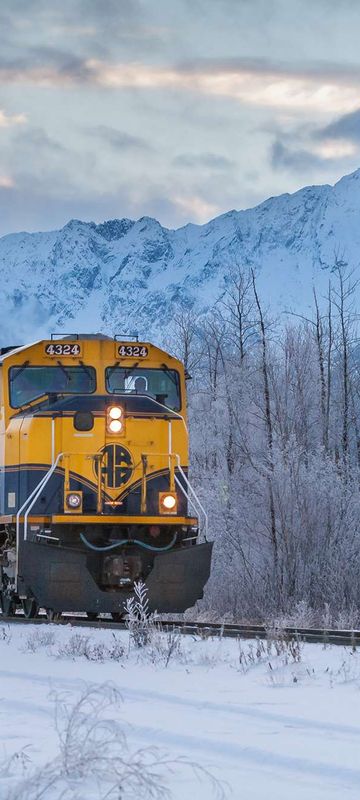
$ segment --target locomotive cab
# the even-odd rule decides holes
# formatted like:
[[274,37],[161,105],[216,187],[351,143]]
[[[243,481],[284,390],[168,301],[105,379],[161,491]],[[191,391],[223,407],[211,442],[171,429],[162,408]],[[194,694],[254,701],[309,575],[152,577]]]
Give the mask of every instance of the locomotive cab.
[[[0,484],[1,563],[1,600],[3,613],[12,614],[20,602],[29,616],[41,606],[58,613],[65,610],[120,614],[136,580],[143,580],[148,587],[150,607],[162,611],[183,611],[201,597],[210,569],[211,543],[206,542],[206,515],[188,478],[188,443],[185,376],[182,363],[153,344],[121,342],[105,336],[80,335],[7,350],[1,357]],[[199,534],[199,517],[203,525]]]

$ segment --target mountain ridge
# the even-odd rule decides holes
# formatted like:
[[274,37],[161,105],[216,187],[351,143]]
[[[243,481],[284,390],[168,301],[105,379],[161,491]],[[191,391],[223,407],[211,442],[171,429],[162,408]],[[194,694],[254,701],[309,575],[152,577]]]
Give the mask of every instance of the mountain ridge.
[[165,228],[153,217],[143,216],[138,220],[116,218],[99,223],[72,219],[59,230],[34,233],[23,232],[6,234],[0,238],[0,280],[2,286],[0,336],[2,344],[9,336],[48,336],[51,330],[66,325],[86,331],[97,329],[105,333],[138,331],[142,338],[150,333],[158,339],[171,324],[172,318],[177,309],[195,307],[200,311],[211,308],[224,290],[227,272],[234,265],[257,268],[259,288],[274,313],[295,309],[302,312],[311,304],[312,285],[325,292],[329,272],[338,260],[352,267],[358,266],[360,247],[360,168],[332,185],[310,186],[266,200],[250,209],[228,211],[203,225],[189,223],[177,229]]

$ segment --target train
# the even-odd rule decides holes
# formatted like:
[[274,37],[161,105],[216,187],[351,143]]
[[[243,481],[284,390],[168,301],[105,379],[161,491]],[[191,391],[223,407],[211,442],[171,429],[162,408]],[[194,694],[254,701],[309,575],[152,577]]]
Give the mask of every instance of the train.
[[95,620],[99,614],[110,614],[115,621],[122,619],[136,582],[142,581],[146,587],[150,610],[166,613],[183,612],[201,598],[211,569],[212,542],[207,539],[207,513],[188,477],[189,447],[186,399],[186,371],[182,362],[153,344],[126,337],[97,334],[63,334],[22,346],[7,346],[0,349],[0,603],[3,616],[12,617],[20,608],[27,618],[34,618],[42,608],[53,621],[65,612],[80,612]]

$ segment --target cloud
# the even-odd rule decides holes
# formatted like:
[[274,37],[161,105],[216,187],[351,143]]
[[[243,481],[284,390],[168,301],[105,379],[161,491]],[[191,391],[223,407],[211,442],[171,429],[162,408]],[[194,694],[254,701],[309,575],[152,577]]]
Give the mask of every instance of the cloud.
[[90,221],[94,220],[99,221],[112,218],[131,215],[133,211],[130,194],[127,188],[121,186],[116,194],[108,191],[90,192],[81,191],[66,181],[65,185],[56,180],[56,191],[53,187],[54,182],[51,177],[40,177],[40,171],[36,174],[17,174],[15,187],[11,189],[0,185],[0,205],[1,209],[0,224],[0,236],[12,232],[25,230],[36,231],[52,228],[60,228],[66,224],[69,219],[76,218]]
[[107,89],[177,90],[227,98],[250,105],[282,109],[300,113],[306,110],[318,114],[347,113],[356,109],[359,102],[360,72],[359,68],[345,68],[339,65],[327,64],[315,65],[306,69],[288,64],[274,63],[265,59],[201,60],[173,66],[160,66],[138,62],[119,63],[93,58],[83,58],[48,48],[35,48],[23,57],[10,61],[0,55],[0,83],[30,83],[40,86],[61,86],[88,85]]
[[221,192],[221,205],[217,204],[217,195],[209,190],[205,196],[201,194],[202,186],[188,188],[188,182],[175,188],[174,181],[169,178],[167,182],[144,179],[143,183],[134,185],[131,181],[123,180],[112,190],[99,182],[98,188],[81,187],[75,179],[74,172],[69,169],[66,175],[60,164],[57,171],[52,172],[37,168],[37,161],[33,172],[18,171],[14,177],[15,183],[14,187],[0,185],[0,236],[12,232],[25,230],[36,231],[50,228],[61,228],[72,218],[98,222],[108,219],[127,217],[134,219],[144,216],[154,217],[170,228],[174,228],[189,222],[202,223],[233,206],[236,198],[232,195],[230,199]]
[[292,149],[283,144],[281,141],[277,140],[272,146],[271,155],[271,163],[274,169],[289,169],[297,172],[301,172],[320,168],[324,166],[324,159],[320,156],[308,150],[300,148],[296,149]]
[[31,148],[43,156],[44,150],[55,154],[65,153],[66,149],[63,145],[49,136],[43,128],[39,127],[33,127],[22,131],[17,133],[17,134],[13,141],[15,145],[20,145],[23,151],[26,148]]
[[14,125],[21,125],[26,123],[27,119],[26,115],[24,113],[18,114],[10,114],[0,108],[0,128],[6,128],[10,127]]
[[196,195],[188,196],[177,195],[171,199],[174,204],[184,217],[188,220],[190,218],[201,224],[216,216],[220,211],[219,206],[208,202]]
[[358,147],[352,142],[344,140],[330,139],[330,138],[320,142],[314,141],[312,146],[313,152],[321,157],[325,160],[341,159],[354,156],[358,153]]
[[86,63],[86,68],[93,82],[101,86],[110,88],[173,89],[221,96],[252,105],[282,108],[297,111],[313,109],[318,113],[329,113],[353,110],[358,104],[360,77],[360,71],[337,69],[332,66],[327,69],[297,70],[293,67],[273,64],[264,60],[245,60],[202,62],[174,67],[156,67],[143,64],[112,64],[91,59]]
[[9,176],[0,174],[0,188],[5,189],[11,189],[15,187],[15,183],[13,179]]
[[336,120],[322,127],[312,121],[299,124],[281,125],[277,120],[273,126],[264,127],[266,132],[275,133],[275,139],[272,146],[270,159],[272,167],[278,170],[283,169],[301,173],[303,171],[326,170],[333,165],[347,172],[357,167],[360,156],[360,108],[356,111],[342,116]]
[[316,134],[318,139],[327,139],[334,140],[338,139],[343,140],[347,140],[351,142],[360,142],[360,109],[357,109],[349,114],[345,114],[335,121],[324,127]]
[[173,166],[188,168],[192,169],[198,167],[204,167],[217,170],[226,170],[235,166],[233,161],[224,156],[213,153],[201,153],[197,154],[181,154],[173,159]]
[[151,151],[154,149],[149,142],[144,139],[113,128],[109,126],[100,125],[87,130],[87,133],[89,133],[100,138],[117,150],[126,150]]
[[5,51],[0,53],[0,83],[7,84],[30,84],[42,87],[80,85],[92,81],[92,69],[87,66],[87,61],[82,57],[55,47],[34,46],[25,48],[17,57],[12,52],[11,57],[7,56]]
[[[159,51],[168,38],[167,28],[160,16],[160,24],[153,23],[157,16],[152,7],[148,8],[144,0],[108,0],[102,3],[97,0],[62,0],[61,4],[50,3],[46,0],[17,0],[13,3],[0,3],[1,54],[4,58],[7,52],[12,63],[8,65],[9,76],[21,78],[24,69],[37,82],[56,80],[56,66],[49,52],[48,59],[36,59],[36,52],[44,51],[43,42],[49,42],[48,51],[58,46],[72,50],[74,59],[81,55],[84,63],[87,57],[110,58],[113,51],[122,53],[125,57],[136,49],[144,55],[153,53],[155,48]],[[39,66],[44,68],[42,75]]]

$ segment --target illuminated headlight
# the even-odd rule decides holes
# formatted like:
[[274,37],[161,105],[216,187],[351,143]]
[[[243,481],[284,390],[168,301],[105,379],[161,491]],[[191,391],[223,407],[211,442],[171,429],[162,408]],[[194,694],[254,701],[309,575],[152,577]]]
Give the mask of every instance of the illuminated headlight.
[[76,511],[81,509],[82,503],[82,494],[79,492],[68,492],[65,499],[66,501],[66,507],[71,510],[75,510]]
[[110,431],[115,434],[121,432],[123,428],[123,422],[119,419],[111,419],[108,426]]
[[169,510],[173,510],[176,505],[176,499],[173,495],[168,495],[163,498],[162,502],[164,507]]
[[106,415],[106,424],[108,433],[115,435],[124,435],[125,429],[125,424],[123,408],[120,406],[111,406],[107,408]]
[[160,512],[165,513],[175,514],[177,511],[177,498],[176,494],[172,493],[160,493],[159,498],[159,506]]
[[121,407],[120,407],[115,406],[110,408],[108,412],[109,416],[112,420],[119,420],[121,417],[123,412]]

